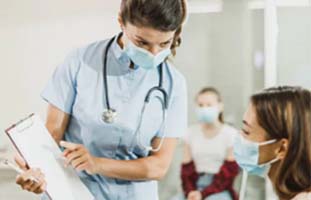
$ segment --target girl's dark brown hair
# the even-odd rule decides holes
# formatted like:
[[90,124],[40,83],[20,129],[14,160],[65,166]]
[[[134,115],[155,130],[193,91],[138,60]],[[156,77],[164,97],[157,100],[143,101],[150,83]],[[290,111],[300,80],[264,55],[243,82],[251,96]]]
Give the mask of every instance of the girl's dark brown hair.
[[186,4],[186,0],[122,0],[121,5],[120,12],[120,16],[124,24],[128,23],[128,22],[136,26],[142,27],[149,27],[165,32],[172,31],[176,31],[174,39],[171,48],[173,55],[177,54],[176,53],[176,49],[181,43],[181,39],[180,35],[182,31],[182,25],[186,18],[187,14]]
[[[211,93],[215,95],[220,103],[223,102],[222,99],[222,97],[220,93],[216,88],[212,87],[206,87],[202,89],[201,89],[198,94],[196,98],[201,95],[207,93]],[[219,115],[219,121],[222,123],[224,123],[224,114],[222,111]]]
[[271,178],[276,192],[280,199],[290,199],[299,193],[309,191],[311,191],[311,94],[310,90],[304,89],[300,87],[294,87],[284,86],[282,87],[278,87],[266,89],[261,92],[256,94],[251,97],[251,102],[254,107],[259,125],[264,128],[268,135],[269,139],[288,139],[288,150],[285,157],[277,166],[276,172]]

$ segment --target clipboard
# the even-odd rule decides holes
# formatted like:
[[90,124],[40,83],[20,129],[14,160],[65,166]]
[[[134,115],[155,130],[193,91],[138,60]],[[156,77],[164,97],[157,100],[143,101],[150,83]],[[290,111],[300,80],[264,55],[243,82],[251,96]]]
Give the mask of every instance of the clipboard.
[[35,114],[31,114],[26,118],[21,120],[7,129],[5,131],[14,146],[20,155],[25,161],[30,168],[40,168],[45,175],[45,179],[47,183],[47,186],[45,194],[51,200],[94,200],[94,197],[80,179],[75,170],[71,167],[65,168],[61,150],[50,134],[39,116]]

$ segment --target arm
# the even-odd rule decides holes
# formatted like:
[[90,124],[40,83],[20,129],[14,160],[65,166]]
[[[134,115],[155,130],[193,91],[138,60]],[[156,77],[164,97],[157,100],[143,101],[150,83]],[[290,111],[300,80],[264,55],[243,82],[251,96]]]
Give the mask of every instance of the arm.
[[[237,175],[239,171],[239,168],[233,157],[233,148],[229,148],[228,151],[228,155],[226,160],[225,160],[218,173],[214,175],[214,178],[211,184],[207,187],[201,191],[201,192],[203,199],[209,195],[221,192],[227,189],[231,189],[234,179]],[[236,198],[235,194],[234,199]]]
[[70,115],[60,110],[54,106],[50,104],[48,106],[47,112],[46,127],[58,145],[63,138],[66,130],[70,119]]
[[[65,142],[61,142],[61,145],[66,148],[64,155],[67,159],[67,163],[71,163],[74,168],[78,170],[86,170],[90,174],[98,174],[112,178],[115,178],[127,180],[158,180],[162,179],[165,175],[169,168],[178,139],[172,138],[165,138],[162,147],[160,151],[151,153],[151,155],[147,157],[134,160],[117,160],[105,158],[94,157],[90,154],[86,148],[81,145]],[[152,143],[152,147],[157,147],[160,142],[160,138],[155,138]]]
[[182,186],[185,196],[189,196],[187,195],[192,191],[196,191],[196,183],[198,179],[198,173],[196,172],[195,165],[192,159],[191,152],[189,145],[186,142],[184,145],[184,152],[183,161],[181,169],[181,172]]

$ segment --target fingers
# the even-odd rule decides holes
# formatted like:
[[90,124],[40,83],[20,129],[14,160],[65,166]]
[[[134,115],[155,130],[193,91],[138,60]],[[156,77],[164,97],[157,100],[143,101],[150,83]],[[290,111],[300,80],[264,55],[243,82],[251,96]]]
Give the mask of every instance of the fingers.
[[27,170],[27,166],[26,163],[22,157],[18,154],[16,154],[14,158],[15,161],[18,166],[23,170]]
[[68,153],[66,157],[67,161],[66,159],[67,164],[71,164],[70,163],[72,164],[72,162],[85,155],[86,153],[87,152],[83,149],[79,149],[79,150]]
[[77,169],[78,167],[86,162],[87,162],[88,158],[87,160],[87,156],[82,156],[80,157],[79,157],[71,162],[71,164],[73,167],[73,168]]
[[79,165],[76,167],[77,172],[78,171],[86,170],[89,174],[91,172],[87,170],[88,166],[88,163],[83,163]]
[[40,194],[46,191],[47,183],[45,182],[40,186],[42,187],[38,187],[34,192],[36,194]]
[[66,157],[67,157],[67,155],[71,152],[73,152],[71,150],[67,149],[66,148],[63,152],[63,156]]
[[72,151],[73,151],[81,147],[81,145],[79,144],[72,143],[64,141],[61,141],[60,144],[60,146]]
[[[22,187],[22,189],[39,194],[45,191],[46,185],[44,174],[38,169],[31,169],[22,174],[18,175],[16,179],[16,183]],[[35,180],[32,179],[34,178]]]

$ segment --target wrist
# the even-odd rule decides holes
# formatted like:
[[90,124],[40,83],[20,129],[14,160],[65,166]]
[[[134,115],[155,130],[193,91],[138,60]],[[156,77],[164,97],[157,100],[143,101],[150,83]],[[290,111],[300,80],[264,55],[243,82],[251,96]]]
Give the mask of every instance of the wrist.
[[101,166],[103,165],[102,162],[103,164],[103,159],[99,157],[93,157],[94,167],[94,171],[93,171],[94,173],[92,174],[101,174],[102,171]]

